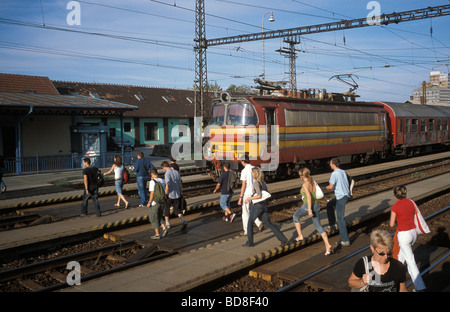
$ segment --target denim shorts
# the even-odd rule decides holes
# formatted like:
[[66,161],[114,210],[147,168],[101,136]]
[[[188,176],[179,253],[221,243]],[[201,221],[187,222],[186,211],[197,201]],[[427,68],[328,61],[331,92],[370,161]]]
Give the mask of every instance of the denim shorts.
[[231,208],[230,203],[231,205],[231,199],[233,194],[221,194],[220,199],[220,208],[221,206],[222,210],[226,210],[227,208]]
[[[320,220],[319,213],[320,215],[320,207],[318,203],[315,203],[312,208],[313,215],[312,220],[314,225],[316,229],[319,233],[320,234],[324,233],[325,231],[321,225]],[[294,223],[299,223],[301,218],[308,215],[308,205],[309,204],[305,203],[294,213],[293,218]]]
[[121,179],[117,180],[115,180],[115,185],[116,191],[118,195],[122,195],[122,188],[123,184]]

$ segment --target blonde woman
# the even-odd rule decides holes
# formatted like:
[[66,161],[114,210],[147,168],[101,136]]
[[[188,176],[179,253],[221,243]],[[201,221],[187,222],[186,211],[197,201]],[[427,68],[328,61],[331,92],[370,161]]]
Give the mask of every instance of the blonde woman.
[[372,256],[367,257],[368,262],[367,269],[367,274],[363,258],[360,258],[355,265],[352,273],[348,281],[349,287],[353,289],[358,289],[368,286],[368,292],[407,292],[406,283],[406,268],[401,262],[395,259],[391,258],[394,242],[392,237],[387,231],[381,230],[374,230],[370,235],[370,248],[372,252]]
[[280,242],[282,246],[286,244],[288,240],[284,234],[273,224],[271,223],[266,201],[264,201],[253,204],[252,200],[262,199],[262,191],[268,191],[267,185],[264,181],[264,176],[259,167],[255,167],[252,169],[253,187],[253,195],[245,200],[245,204],[250,204],[250,212],[249,219],[247,225],[247,235],[248,241],[242,246],[249,247],[254,246],[253,237],[253,222],[260,216],[263,222],[275,235]]
[[114,171],[115,185],[116,190],[118,195],[118,199],[116,204],[113,206],[119,207],[120,205],[120,200],[122,200],[125,204],[125,209],[128,209],[130,205],[128,201],[125,198],[122,193],[123,183],[123,174],[124,166],[122,162],[122,159],[120,155],[115,155],[114,159],[114,163],[115,162],[111,168],[108,172],[104,173],[104,175],[107,175]]
[[299,170],[300,179],[304,181],[301,189],[301,193],[303,197],[303,205],[294,213],[293,218],[294,224],[297,231],[298,236],[295,241],[300,241],[304,239],[302,233],[300,221],[300,218],[306,215],[310,216],[316,229],[322,237],[325,245],[326,249],[325,255],[327,256],[335,252],[329,242],[327,234],[321,225],[319,215],[320,211],[320,207],[316,198],[316,187],[312,178],[310,174],[310,170],[307,168],[303,168]]

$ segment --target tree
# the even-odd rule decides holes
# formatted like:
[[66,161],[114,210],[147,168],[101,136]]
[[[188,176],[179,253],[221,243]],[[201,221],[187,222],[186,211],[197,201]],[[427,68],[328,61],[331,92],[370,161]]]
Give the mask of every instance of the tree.
[[232,93],[240,93],[249,94],[253,94],[257,93],[256,91],[252,89],[252,87],[245,85],[236,86],[235,84],[231,84],[227,89],[226,91]]

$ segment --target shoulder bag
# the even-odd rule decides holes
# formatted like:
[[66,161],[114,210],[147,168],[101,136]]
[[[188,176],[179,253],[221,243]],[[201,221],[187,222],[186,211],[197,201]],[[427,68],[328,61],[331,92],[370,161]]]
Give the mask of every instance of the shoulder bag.
[[316,199],[322,199],[324,196],[324,194],[322,190],[319,185],[318,185],[316,181],[314,181],[314,182],[316,189],[315,196],[316,194]]
[[417,234],[423,234],[430,233],[430,230],[425,220],[421,214],[416,204],[413,200],[409,200],[414,204],[415,209],[414,222],[416,226],[416,230]]
[[[369,285],[367,284],[362,287],[358,289],[359,288],[353,288],[352,287],[351,292],[368,292],[369,290]],[[369,274],[369,265],[368,258],[369,257],[365,256],[363,258],[365,269],[365,273],[368,274]]]

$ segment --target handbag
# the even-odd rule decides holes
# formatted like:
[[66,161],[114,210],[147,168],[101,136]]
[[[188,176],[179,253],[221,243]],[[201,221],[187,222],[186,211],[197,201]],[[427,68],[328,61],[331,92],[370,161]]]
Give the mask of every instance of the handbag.
[[314,182],[316,189],[315,196],[316,194],[316,199],[322,199],[324,196],[324,194],[322,190],[319,185],[318,185],[316,181],[314,181]]
[[[367,284],[360,288],[353,288],[352,287],[351,292],[368,292],[369,290],[369,284]],[[368,274],[369,274],[369,267],[368,258],[369,257],[365,256],[363,258],[365,269],[365,273]]]
[[264,201],[272,196],[271,195],[269,192],[263,190],[261,193],[261,198],[259,199],[252,200],[253,205],[254,204]]
[[417,234],[423,234],[430,233],[430,230],[426,222],[416,204],[413,200],[409,200],[414,204],[415,209],[414,222],[416,226],[416,230]]

